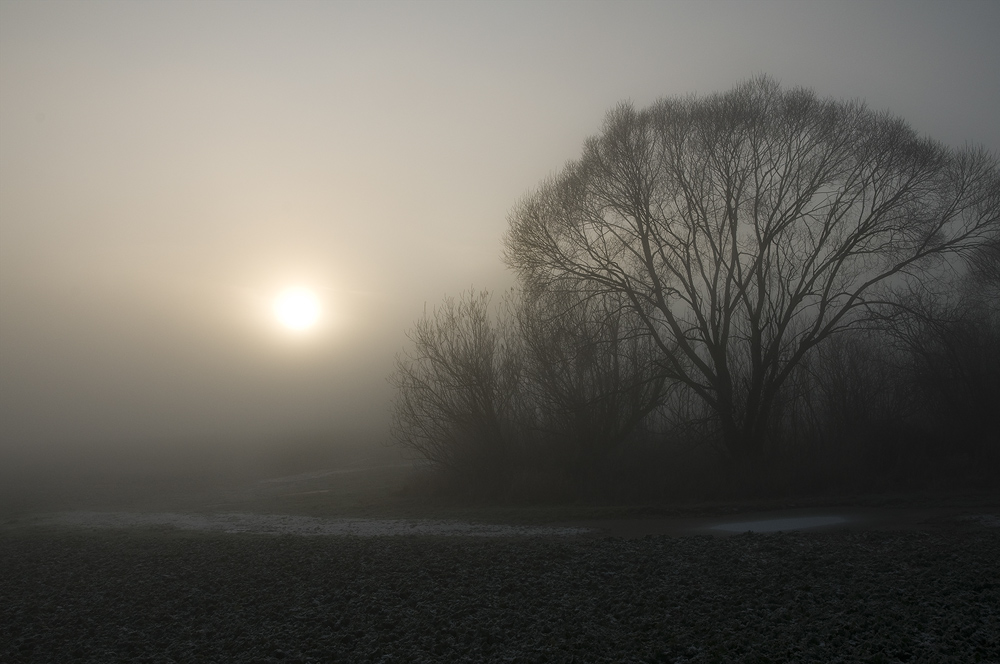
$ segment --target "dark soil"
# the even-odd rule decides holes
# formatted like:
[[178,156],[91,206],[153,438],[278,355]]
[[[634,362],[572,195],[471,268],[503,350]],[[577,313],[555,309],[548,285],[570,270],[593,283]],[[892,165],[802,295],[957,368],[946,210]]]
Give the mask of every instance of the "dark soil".
[[0,662],[423,662],[454,661],[547,662],[1000,662],[1000,528],[969,527],[940,531],[874,531],[702,537],[590,538],[569,539],[401,537],[370,538],[225,535],[168,531],[82,531],[23,528],[0,532]]

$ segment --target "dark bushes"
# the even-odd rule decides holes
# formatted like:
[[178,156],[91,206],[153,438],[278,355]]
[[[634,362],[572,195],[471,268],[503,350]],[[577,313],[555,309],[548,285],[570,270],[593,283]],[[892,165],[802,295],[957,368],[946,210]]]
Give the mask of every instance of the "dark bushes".
[[609,303],[565,296],[528,299],[514,291],[494,306],[488,293],[469,293],[430,312],[411,330],[412,348],[397,361],[394,421],[397,441],[419,457],[433,462],[450,491],[481,498],[535,502],[557,502],[581,499],[642,501],[830,492],[995,487],[1000,449],[995,433],[996,403],[1000,403],[1000,326],[994,300],[966,293],[926,306],[922,316],[895,317],[891,328],[884,324],[842,333],[810,355],[785,387],[764,458],[752,469],[736,464],[717,441],[718,425],[692,392],[666,378],[649,359],[648,341],[623,319],[608,315]]

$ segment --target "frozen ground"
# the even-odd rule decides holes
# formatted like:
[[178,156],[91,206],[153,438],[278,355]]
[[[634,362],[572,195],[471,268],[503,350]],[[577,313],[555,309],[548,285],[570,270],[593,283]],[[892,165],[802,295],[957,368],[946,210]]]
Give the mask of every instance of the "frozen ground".
[[630,532],[642,523],[624,518],[611,525],[598,521],[588,526],[586,522],[545,526],[473,523],[459,520],[423,519],[327,518],[279,514],[99,511],[69,511],[38,517],[36,524],[108,529],[147,528],[159,527],[229,533],[318,536],[327,535],[374,537],[417,535],[496,537],[607,535],[633,537],[646,534],[689,535],[700,534],[723,535],[841,529],[857,530],[910,528],[919,530],[947,524],[966,524],[991,528],[1000,526],[1000,517],[993,514],[971,514],[943,519],[920,510],[897,513],[872,511],[847,515],[789,515],[785,512],[761,515],[751,520],[719,522],[718,520],[690,519],[650,520],[648,532]]
[[1000,499],[897,501],[896,506],[860,502],[809,506],[767,505],[720,505],[669,510],[630,510],[574,508],[498,508],[425,503],[400,492],[416,468],[411,464],[365,459],[355,465],[239,482],[198,491],[182,485],[129,494],[121,491],[91,500],[85,495],[14,511],[0,518],[0,524],[11,527],[31,524],[93,529],[159,528],[206,532],[284,535],[341,535],[363,537],[416,535],[490,537],[635,537],[708,535],[726,537],[743,533],[818,532],[878,530],[933,530],[1000,526]]
[[691,537],[282,537],[138,528],[17,528],[0,534],[0,662],[176,663],[241,662],[319,664],[325,662],[657,662],[708,664],[715,662],[901,662],[912,664],[1000,662],[1000,556],[1000,531],[976,520],[946,528],[835,530]]
[[231,533],[274,534],[287,535],[345,535],[367,537],[409,535],[494,536],[572,536],[589,532],[588,528],[482,524],[448,520],[408,519],[322,518],[290,515],[237,513],[204,514],[72,511],[44,517],[40,523],[96,528],[167,527],[189,530],[216,531]]

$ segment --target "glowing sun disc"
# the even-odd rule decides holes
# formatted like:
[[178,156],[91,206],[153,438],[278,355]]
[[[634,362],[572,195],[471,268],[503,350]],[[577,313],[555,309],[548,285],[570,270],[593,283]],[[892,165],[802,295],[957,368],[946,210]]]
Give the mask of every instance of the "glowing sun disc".
[[291,330],[303,331],[312,327],[318,322],[321,310],[319,301],[315,294],[309,290],[296,288],[286,290],[279,294],[274,302],[273,310],[280,323]]

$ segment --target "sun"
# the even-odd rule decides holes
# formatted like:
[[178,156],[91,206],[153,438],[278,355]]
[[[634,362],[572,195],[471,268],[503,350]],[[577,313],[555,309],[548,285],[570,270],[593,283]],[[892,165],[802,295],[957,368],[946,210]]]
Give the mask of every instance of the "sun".
[[273,311],[279,322],[285,327],[294,331],[305,331],[314,327],[319,320],[321,312],[320,300],[313,291],[303,288],[290,288],[281,292],[274,300]]

